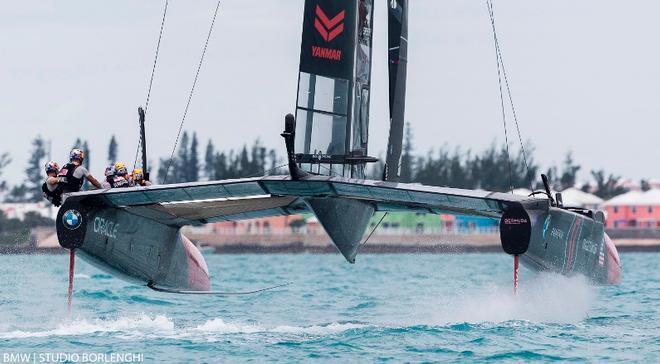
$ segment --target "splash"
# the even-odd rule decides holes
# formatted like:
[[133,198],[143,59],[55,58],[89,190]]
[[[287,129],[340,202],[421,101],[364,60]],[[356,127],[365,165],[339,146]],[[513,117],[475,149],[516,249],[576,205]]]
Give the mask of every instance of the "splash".
[[350,330],[368,327],[368,325],[348,322],[338,322],[309,326],[286,326],[266,327],[253,324],[247,324],[236,322],[228,322],[220,318],[214,318],[194,327],[176,327],[172,319],[161,315],[150,317],[144,314],[134,316],[103,320],[99,319],[94,320],[80,319],[72,320],[58,325],[54,329],[37,331],[26,331],[22,330],[4,331],[8,327],[1,327],[0,339],[14,339],[75,336],[90,335],[104,335],[111,334],[123,338],[148,337],[152,336],[174,338],[206,338],[213,336],[231,334],[245,334],[268,333],[323,336],[337,334]]
[[215,318],[204,323],[196,327],[191,330],[192,332],[213,333],[229,334],[232,333],[253,333],[262,332],[266,330],[260,326],[254,325],[248,325],[236,323],[230,323],[226,322],[221,318]]
[[345,331],[369,327],[369,325],[349,322],[336,322],[325,324],[306,326],[291,326],[285,325],[269,328],[257,325],[249,324],[229,323],[220,318],[215,318],[191,330],[193,332],[200,332],[226,334],[235,333],[275,333],[299,335],[315,335],[320,336],[337,334]]
[[172,332],[174,329],[174,324],[172,320],[164,316],[156,316],[152,318],[142,314],[131,317],[123,317],[107,320],[98,319],[94,320],[78,319],[59,324],[56,328],[50,330],[40,331],[27,331],[17,330],[5,332],[0,332],[0,339],[9,339],[34,338],[56,336],[77,336],[93,334],[112,333],[121,332],[134,334],[147,333],[151,334]]
[[595,299],[594,289],[583,276],[567,277],[555,274],[540,274],[521,285],[517,295],[512,294],[511,287],[491,287],[465,291],[458,295],[434,303],[433,312],[424,316],[431,318],[433,324],[506,322],[520,320],[543,323],[577,323],[587,318],[589,310]]

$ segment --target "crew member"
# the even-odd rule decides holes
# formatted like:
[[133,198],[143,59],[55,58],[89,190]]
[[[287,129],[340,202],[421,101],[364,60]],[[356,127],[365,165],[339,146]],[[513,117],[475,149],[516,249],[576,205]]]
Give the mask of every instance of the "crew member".
[[58,207],[61,205],[62,201],[61,194],[62,196],[62,189],[59,185],[57,176],[60,168],[57,162],[49,161],[45,166],[45,170],[47,177],[45,181],[42,185],[42,193],[45,198],[55,206]]
[[134,186],[150,186],[153,184],[152,183],[144,178],[144,174],[142,169],[138,168],[134,168],[132,175],[132,182]]
[[105,177],[105,179],[101,184],[104,189],[107,189],[112,188],[112,184],[114,176],[114,165],[110,164],[112,165],[107,166],[104,173]]
[[121,188],[130,187],[130,183],[127,169],[124,163],[120,162],[116,162],[114,166],[114,176],[111,183],[112,188]]
[[84,160],[84,152],[79,149],[73,149],[70,154],[70,162],[61,169],[58,175],[58,184],[62,189],[62,193],[68,193],[77,192],[81,190],[85,179],[98,189],[102,188],[101,184],[90,173],[82,164]]

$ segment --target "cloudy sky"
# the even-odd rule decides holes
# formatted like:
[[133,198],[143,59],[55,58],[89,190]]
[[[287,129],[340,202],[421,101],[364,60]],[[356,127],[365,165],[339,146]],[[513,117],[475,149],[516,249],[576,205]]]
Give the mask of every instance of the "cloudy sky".
[[[604,169],[630,178],[660,177],[660,24],[657,20],[659,1],[561,0],[494,0],[501,45],[524,138],[535,144],[537,160],[545,167],[561,162],[569,149],[584,169]],[[136,108],[145,101],[164,1],[68,1],[24,0],[3,3],[0,18],[0,151],[10,153],[14,161],[4,175],[12,183],[20,182],[33,138],[38,134],[52,141],[53,158],[64,162],[74,139],[80,136],[90,141],[93,174],[101,174],[111,134],[119,138],[121,159],[132,162],[137,140]],[[303,0],[223,0],[185,128],[196,131],[205,144],[210,137],[220,149],[237,148],[258,138],[284,155],[281,133],[284,114],[294,110]],[[417,154],[447,144],[478,151],[488,147],[493,140],[503,141],[495,59],[487,8],[484,0],[411,0],[407,119],[413,126]],[[149,109],[148,132],[151,160],[170,154],[216,1],[171,0]],[[370,154],[379,155],[384,151],[388,132],[386,54],[386,1],[380,0],[375,15],[373,95],[370,131]]]

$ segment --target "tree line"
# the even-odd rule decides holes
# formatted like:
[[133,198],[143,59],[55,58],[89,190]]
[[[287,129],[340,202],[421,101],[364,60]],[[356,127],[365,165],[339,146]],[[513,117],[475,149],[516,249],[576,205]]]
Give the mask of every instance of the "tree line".
[[[519,150],[513,151],[505,146],[494,143],[479,153],[445,144],[422,155],[415,154],[413,131],[408,123],[406,127],[400,170],[401,182],[408,182],[471,189],[481,189],[493,191],[508,191],[513,188],[539,189],[541,168],[534,158],[534,148],[529,142],[525,147],[525,155]],[[259,139],[238,149],[224,150],[217,148],[209,138],[201,158],[199,140],[196,133],[184,131],[174,155],[160,158],[154,182],[159,183],[176,183],[227,179],[286,173],[283,163],[287,160],[273,149],[265,147]],[[37,202],[42,200],[41,185],[45,178],[43,169],[47,156],[47,143],[40,135],[32,141],[30,156],[25,163],[25,178],[23,183],[10,187],[3,179],[3,171],[13,161],[8,153],[0,153],[0,193],[4,194],[6,202]],[[559,191],[576,185],[578,172],[583,168],[574,161],[573,154],[568,151],[561,166],[553,166],[543,171],[548,175],[553,189]],[[590,170],[592,181],[581,188],[607,199],[627,191],[620,184],[620,177],[602,170]],[[106,160],[109,165],[117,160],[119,145],[114,135],[109,140]],[[88,169],[91,159],[90,147],[86,140],[79,138],[71,146],[83,149],[86,154],[84,164]],[[383,165],[382,161],[370,167],[369,178],[381,179]],[[643,181],[642,186],[648,188],[648,184]]]

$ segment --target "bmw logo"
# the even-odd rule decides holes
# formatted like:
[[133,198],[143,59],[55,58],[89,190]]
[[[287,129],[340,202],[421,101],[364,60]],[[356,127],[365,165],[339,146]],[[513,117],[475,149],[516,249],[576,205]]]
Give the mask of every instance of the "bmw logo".
[[82,217],[81,215],[78,211],[74,210],[69,210],[64,213],[62,220],[63,224],[67,229],[71,230],[75,230],[80,227],[82,222]]

